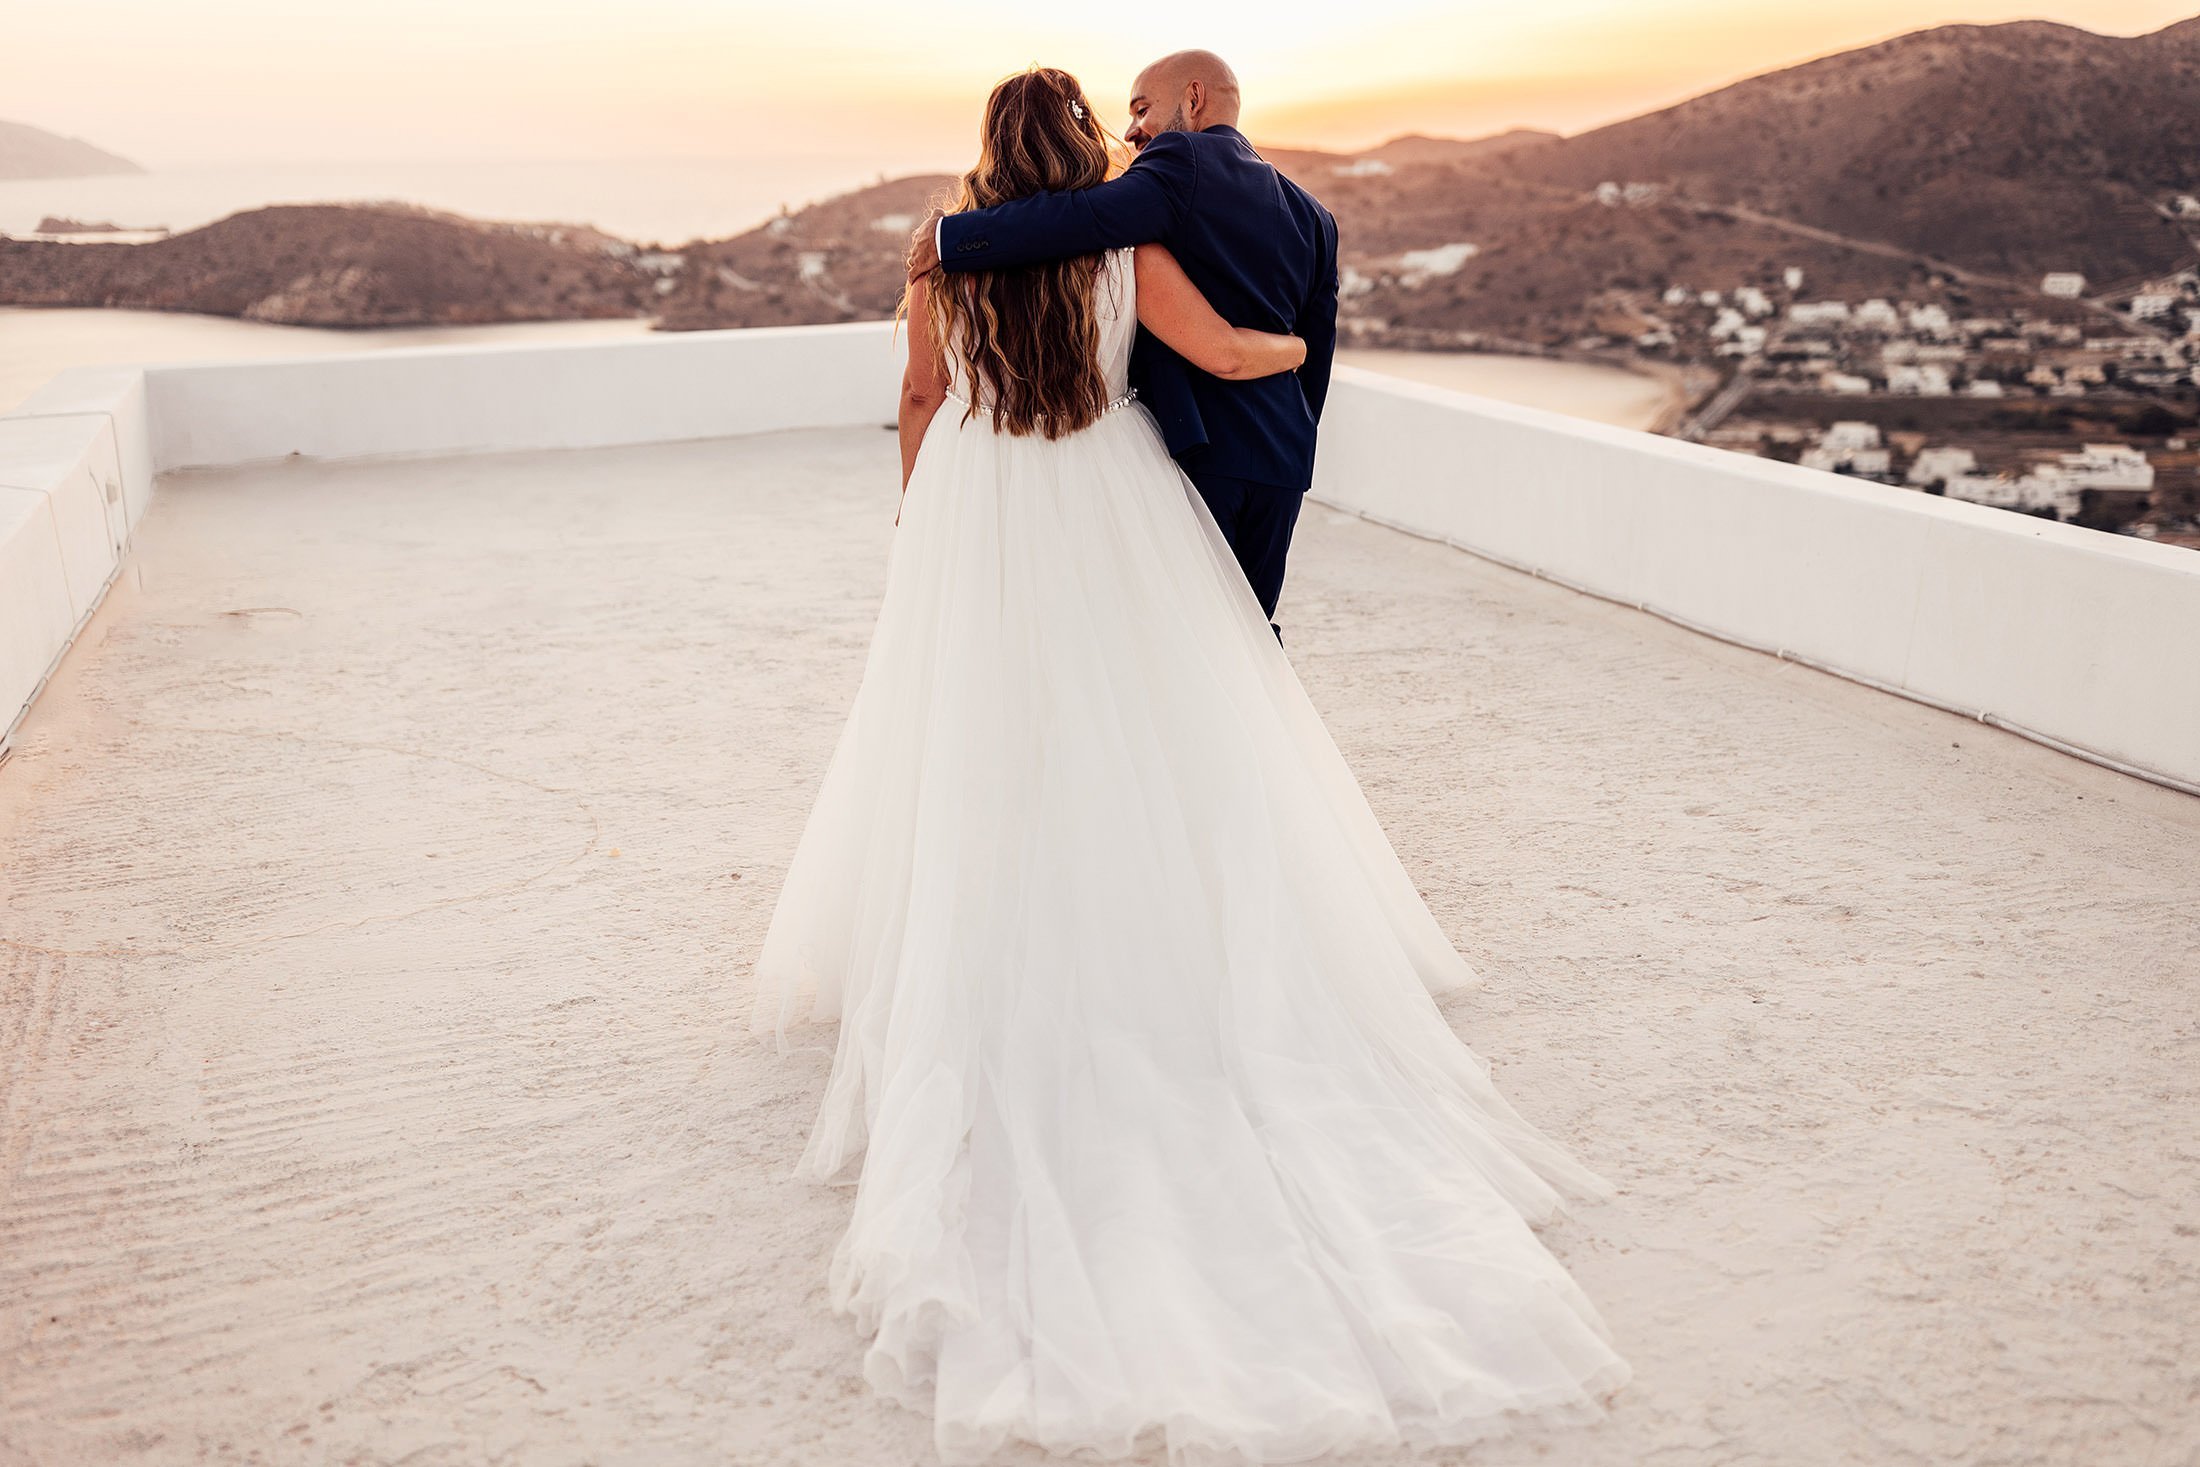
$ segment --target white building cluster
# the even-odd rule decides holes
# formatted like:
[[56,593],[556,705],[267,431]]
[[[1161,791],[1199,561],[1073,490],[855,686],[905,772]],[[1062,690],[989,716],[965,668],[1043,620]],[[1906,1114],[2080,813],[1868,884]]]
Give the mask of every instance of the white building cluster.
[[1876,424],[1846,420],[1831,425],[1800,455],[1801,466],[1927,490],[1986,506],[2069,519],[2081,511],[2086,491],[2147,492],[2154,486],[2155,470],[2141,450],[2123,444],[2090,444],[2045,463],[2034,464],[2021,475],[1982,472],[1975,450],[1950,446],[1920,448],[1898,481],[1894,473],[1894,455]]
[[2145,492],[2152,488],[2155,472],[2142,451],[2125,445],[2088,445],[2076,452],[2063,454],[2057,463],[2035,465],[2021,477],[1979,474],[1975,471],[1955,473],[1943,480],[1943,492],[1949,496],[1989,506],[2034,513],[2049,512],[2059,519],[2071,519],[2082,507],[2086,490]]
[[[1765,385],[1851,396],[1998,397],[2021,395],[2083,397],[2100,390],[2180,390],[2200,383],[2200,269],[2148,282],[2128,296],[2101,299],[2104,305],[2119,303],[2131,329],[2122,333],[2025,311],[1961,316],[1937,300],[1805,298],[1803,270],[1783,269],[1784,299],[1755,284],[1718,292],[1677,281],[1665,287],[1633,337],[1639,350],[1688,350],[1692,340],[1707,341],[1711,355],[1740,362]],[[2087,281],[2075,271],[2050,274],[2041,283],[2042,294],[2062,300],[2083,299]]]
[[1663,197],[1667,191],[1666,186],[1656,183],[1607,181],[1599,184],[1595,192],[1596,201],[1607,207],[1638,206],[1654,203]]
[[1805,450],[1800,460],[1803,467],[1874,479],[1884,479],[1891,474],[1893,453],[1884,445],[1881,431],[1876,425],[1864,422],[1845,421],[1832,424],[1816,444]]

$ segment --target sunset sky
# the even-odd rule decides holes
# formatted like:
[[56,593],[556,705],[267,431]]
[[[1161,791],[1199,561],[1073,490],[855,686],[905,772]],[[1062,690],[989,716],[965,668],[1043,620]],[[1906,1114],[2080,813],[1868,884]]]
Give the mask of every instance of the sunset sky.
[[1934,24],[2047,18],[2128,36],[2200,13],[2200,0],[1830,0],[1787,7],[1750,0],[1371,0],[1313,5],[1283,0],[1184,0],[1146,7],[1044,5],[1010,0],[831,0],[763,5],[715,0],[378,0],[323,14],[289,0],[20,0],[4,6],[0,117],[83,137],[151,165],[412,158],[480,159],[879,154],[882,168],[963,162],[983,90],[1002,74],[1036,61],[1073,69],[1112,118],[1138,65],[1164,49],[1205,44],[1231,57],[1247,87],[1246,130],[1264,141],[1352,148],[1410,129],[1469,136],[1521,125],[1573,132],[1669,103],[1741,77]]

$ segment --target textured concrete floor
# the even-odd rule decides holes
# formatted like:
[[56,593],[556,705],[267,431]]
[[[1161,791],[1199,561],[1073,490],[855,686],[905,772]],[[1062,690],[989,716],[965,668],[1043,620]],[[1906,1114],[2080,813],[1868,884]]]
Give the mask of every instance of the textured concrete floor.
[[[748,963],[860,669],[893,516],[891,434],[838,431],[598,452],[335,466],[295,463],[168,480],[143,527],[133,565],[0,776],[0,1463],[925,1463],[926,1422],[873,1399],[822,1282],[848,1196],[787,1180],[824,1077],[823,1056],[762,1051],[739,1023]],[[1599,1428],[1518,1435],[1463,1459],[1487,1464],[2188,1464],[2200,1450],[2200,803],[1313,507],[1283,611],[1295,662],[1441,920],[1491,984],[1448,1008],[1517,1104],[1625,1190],[1547,1235],[1613,1323],[1638,1376]]]

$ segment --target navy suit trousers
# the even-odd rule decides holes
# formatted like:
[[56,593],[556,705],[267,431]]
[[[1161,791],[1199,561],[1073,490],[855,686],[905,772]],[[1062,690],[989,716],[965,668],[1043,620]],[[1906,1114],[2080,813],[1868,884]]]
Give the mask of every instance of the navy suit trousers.
[[1288,550],[1305,492],[1237,478],[1186,470],[1221,529],[1280,642],[1281,632],[1273,620],[1283,584]]

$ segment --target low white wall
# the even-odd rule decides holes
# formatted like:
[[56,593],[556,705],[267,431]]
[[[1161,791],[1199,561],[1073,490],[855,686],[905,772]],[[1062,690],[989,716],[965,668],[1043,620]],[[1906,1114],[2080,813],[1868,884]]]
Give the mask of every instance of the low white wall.
[[729,436],[781,429],[892,421],[902,359],[886,322],[835,326],[680,333],[594,344],[395,349],[334,356],[151,367],[146,370],[157,470],[244,463],[296,454],[328,458],[586,447]]
[[[1322,500],[1741,642],[1992,721],[2190,788],[2200,781],[2200,555],[1340,369],[1325,424],[1315,492]],[[420,455],[609,445],[890,421],[901,361],[886,324],[700,333],[584,345],[425,348],[267,361],[76,370],[0,419],[0,730],[17,716],[110,582],[159,471],[281,458]]]
[[828,327],[687,333],[583,345],[452,346],[263,360],[84,368],[66,372],[0,419],[0,739],[17,720],[111,584],[159,472],[304,455],[321,458],[418,455],[594,446],[728,436],[791,428],[885,423],[893,418],[902,360],[888,323]]
[[142,374],[133,368],[88,368],[65,373],[0,420],[0,737],[4,737],[103,597],[121,565],[132,528],[150,499],[153,473],[148,447]]
[[1748,645],[1764,648],[2191,787],[2200,780],[2200,554],[1512,406],[1341,368],[1326,411],[1314,494],[1324,501]]

